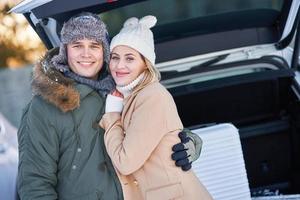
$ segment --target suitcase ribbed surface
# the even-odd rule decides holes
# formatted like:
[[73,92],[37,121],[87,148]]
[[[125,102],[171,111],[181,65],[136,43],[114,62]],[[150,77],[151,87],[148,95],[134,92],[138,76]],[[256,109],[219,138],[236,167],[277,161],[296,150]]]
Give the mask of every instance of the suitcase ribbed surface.
[[193,170],[201,181],[206,187],[215,200],[247,200],[251,198],[242,150],[238,130],[231,124],[220,124],[210,127],[197,129],[192,131],[199,135],[203,141],[203,146],[200,158],[193,163]]

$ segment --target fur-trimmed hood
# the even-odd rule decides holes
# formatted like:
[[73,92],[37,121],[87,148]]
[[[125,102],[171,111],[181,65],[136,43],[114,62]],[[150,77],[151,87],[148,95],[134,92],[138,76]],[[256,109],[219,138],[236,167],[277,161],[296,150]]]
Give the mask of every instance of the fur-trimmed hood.
[[33,75],[32,88],[34,94],[42,96],[46,100],[54,105],[64,112],[67,112],[75,109],[79,107],[80,103],[80,95],[79,91],[75,87],[74,80],[71,79],[64,76],[61,72],[57,71],[53,66],[52,68],[50,61],[53,56],[58,54],[60,48],[54,48],[46,53],[46,54],[35,66],[33,71]]

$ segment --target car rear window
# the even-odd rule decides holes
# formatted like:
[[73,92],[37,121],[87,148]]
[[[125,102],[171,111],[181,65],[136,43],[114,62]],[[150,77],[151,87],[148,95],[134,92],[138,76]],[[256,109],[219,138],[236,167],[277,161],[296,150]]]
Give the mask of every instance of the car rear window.
[[[105,21],[112,36],[116,34],[120,29],[125,20],[130,17],[142,17],[146,15],[155,15],[158,19],[157,27],[166,27],[169,25],[176,25],[177,31],[174,32],[174,28],[170,29],[174,34],[185,32],[199,32],[204,33],[232,29],[238,26],[259,26],[272,25],[280,13],[283,7],[284,0],[213,0],[183,0],[152,0],[133,4],[106,12],[100,14],[100,17]],[[189,24],[194,27],[194,20],[197,20],[198,27],[189,28],[187,29],[183,27]],[[169,33],[164,34],[162,30],[162,36],[169,36]],[[223,20],[219,20],[215,16],[219,16]],[[228,18],[227,22],[224,18]],[[233,23],[235,27],[231,27]]]

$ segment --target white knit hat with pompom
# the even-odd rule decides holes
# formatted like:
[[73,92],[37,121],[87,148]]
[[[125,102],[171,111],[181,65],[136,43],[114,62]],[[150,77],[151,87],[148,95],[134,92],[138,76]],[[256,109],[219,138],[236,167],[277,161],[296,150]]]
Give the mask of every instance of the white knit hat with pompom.
[[119,45],[123,45],[128,46],[134,49],[140,53],[146,58],[150,61],[153,66],[155,65],[155,57],[156,59],[154,48],[154,43],[153,34],[151,30],[149,29],[156,25],[157,20],[155,16],[153,16],[149,15],[144,17],[139,20],[138,18],[134,17],[127,19],[124,24],[122,29],[120,31],[112,40],[110,46],[110,51],[112,51],[115,47]]

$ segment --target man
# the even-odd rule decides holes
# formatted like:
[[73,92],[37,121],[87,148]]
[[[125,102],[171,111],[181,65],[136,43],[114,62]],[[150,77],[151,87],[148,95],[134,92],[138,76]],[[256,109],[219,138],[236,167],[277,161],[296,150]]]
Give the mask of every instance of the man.
[[[105,96],[116,87],[108,72],[109,52],[108,35],[105,25],[98,16],[88,13],[83,13],[73,17],[64,24],[61,33],[61,44],[59,49],[50,50],[42,60],[35,66],[32,87],[35,95],[24,111],[21,124],[18,132],[19,150],[18,192],[21,199],[74,199],[78,200],[97,199],[114,200],[123,199],[122,188],[106,151],[103,141],[103,130],[97,125],[104,113],[105,101]],[[180,136],[183,142],[173,147],[175,152],[172,156],[178,166],[187,171],[191,166],[191,162],[199,156],[201,149],[195,147],[194,143],[198,144],[196,135],[191,139],[184,132]]]

